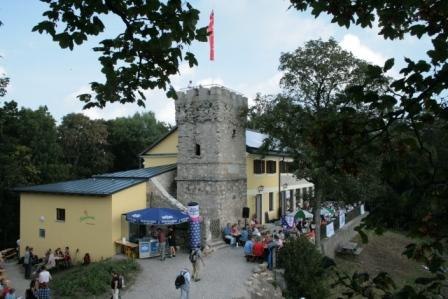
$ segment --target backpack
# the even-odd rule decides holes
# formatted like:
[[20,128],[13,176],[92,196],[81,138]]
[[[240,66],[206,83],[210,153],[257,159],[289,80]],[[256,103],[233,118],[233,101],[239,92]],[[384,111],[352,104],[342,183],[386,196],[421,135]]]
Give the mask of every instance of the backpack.
[[197,250],[193,250],[190,254],[189,258],[192,263],[195,263],[197,261],[198,257],[198,255]]
[[121,275],[119,275],[118,280],[117,287],[118,289],[122,289],[124,286],[124,277]]
[[185,284],[185,279],[184,274],[186,273],[182,271],[176,278],[175,281],[175,285],[176,289],[180,288],[181,286]]

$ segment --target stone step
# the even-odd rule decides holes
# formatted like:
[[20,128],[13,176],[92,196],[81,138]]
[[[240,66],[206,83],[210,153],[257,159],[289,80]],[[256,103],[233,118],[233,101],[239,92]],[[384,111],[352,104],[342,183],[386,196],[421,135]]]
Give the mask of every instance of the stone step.
[[223,240],[215,240],[211,242],[210,245],[214,250],[217,250],[230,246],[223,241]]

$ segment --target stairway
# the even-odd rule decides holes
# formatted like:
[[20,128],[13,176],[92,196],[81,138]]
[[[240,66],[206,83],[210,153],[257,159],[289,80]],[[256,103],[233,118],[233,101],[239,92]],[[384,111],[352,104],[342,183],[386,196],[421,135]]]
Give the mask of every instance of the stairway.
[[211,241],[210,245],[212,248],[212,249],[216,251],[226,247],[227,247],[231,246],[227,244],[221,239],[216,239]]

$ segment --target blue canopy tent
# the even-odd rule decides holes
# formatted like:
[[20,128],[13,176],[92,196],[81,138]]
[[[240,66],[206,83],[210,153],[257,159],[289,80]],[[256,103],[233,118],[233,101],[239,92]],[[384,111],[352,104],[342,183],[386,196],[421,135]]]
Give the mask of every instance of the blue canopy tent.
[[148,225],[174,225],[190,221],[189,220],[189,215],[185,212],[179,210],[167,208],[148,208],[129,212],[126,215],[126,220],[131,223],[137,224]]

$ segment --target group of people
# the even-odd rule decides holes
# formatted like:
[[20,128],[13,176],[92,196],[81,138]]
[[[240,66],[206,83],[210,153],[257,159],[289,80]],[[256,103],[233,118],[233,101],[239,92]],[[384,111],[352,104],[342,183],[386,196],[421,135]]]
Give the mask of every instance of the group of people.
[[252,235],[244,244],[244,251],[245,257],[247,261],[262,262],[267,262],[269,270],[273,268],[274,256],[278,250],[282,248],[285,240],[285,236],[282,230],[271,233],[267,232],[259,236]]
[[68,268],[72,266],[72,260],[69,247],[65,247],[65,250],[63,251],[59,248],[58,248],[53,251],[52,249],[48,249],[43,260],[43,262],[47,269],[52,269],[57,267],[55,266],[60,266],[64,268]]
[[244,243],[249,240],[250,236],[261,237],[261,233],[259,229],[261,226],[255,215],[253,215],[250,222],[249,226],[243,226],[240,220],[232,225],[229,222],[223,230],[223,234],[224,240],[232,246],[236,247],[240,246],[244,246]]
[[159,243],[159,250],[161,257],[160,259],[163,261],[165,260],[166,250],[166,243],[168,242],[170,257],[171,258],[176,256],[176,238],[175,231],[173,226],[169,226],[167,231],[166,231],[160,227],[156,229],[154,225],[150,227],[150,235],[153,239],[157,239]]

